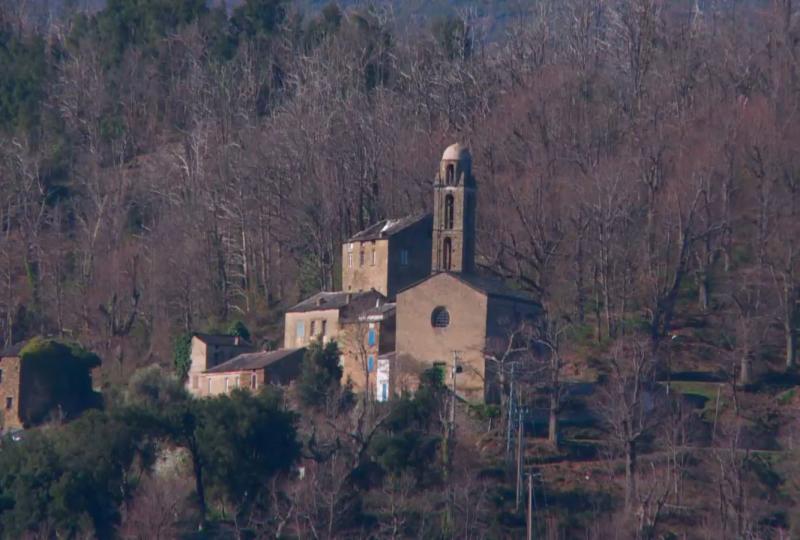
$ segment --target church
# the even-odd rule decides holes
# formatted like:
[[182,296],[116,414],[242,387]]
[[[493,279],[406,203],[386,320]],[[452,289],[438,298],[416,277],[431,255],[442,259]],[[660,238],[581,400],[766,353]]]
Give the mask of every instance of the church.
[[454,143],[444,151],[433,184],[433,213],[415,215],[378,222],[348,239],[342,246],[342,291],[321,292],[287,310],[285,318],[284,348],[302,347],[314,340],[336,340],[340,348],[344,382],[349,381],[357,391],[366,391],[381,401],[415,388],[420,374],[428,368],[437,366],[443,369],[445,381],[460,397],[473,402],[495,401],[497,387],[489,352],[490,345],[505,342],[520,322],[536,316],[540,308],[535,299],[496,280],[479,276],[475,268],[475,250],[477,189],[469,149]]

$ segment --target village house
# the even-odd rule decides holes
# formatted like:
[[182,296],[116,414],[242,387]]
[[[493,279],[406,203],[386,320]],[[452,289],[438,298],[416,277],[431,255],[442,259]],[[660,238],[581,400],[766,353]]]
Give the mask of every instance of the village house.
[[320,292],[288,309],[285,315],[284,344],[286,348],[306,346],[315,340],[324,344],[331,340],[338,341],[342,330],[342,325],[349,319],[385,301],[386,297],[375,289],[371,288],[367,290],[353,293],[344,291],[332,292]]
[[386,296],[371,287],[366,290],[358,292],[339,291],[318,293],[290,308],[285,315],[284,347],[304,347],[315,341],[324,344],[332,340],[337,342],[341,353],[340,363],[343,370],[343,381],[351,381],[355,390],[362,391],[368,386],[375,387],[371,384],[367,385],[367,381],[376,381],[370,375],[377,370],[378,356],[394,350],[395,327],[395,304],[387,301]]
[[392,300],[398,291],[426,276],[430,271],[431,238],[433,218],[430,214],[425,213],[398,219],[382,220],[351,237],[342,245],[342,289],[347,292],[375,290]]
[[186,382],[187,390],[195,395],[201,394],[201,376],[205,371],[221,364],[243,353],[253,352],[253,348],[250,343],[239,336],[193,333],[191,341],[190,357],[191,363]]
[[385,401],[389,395],[389,380],[378,380],[379,367],[383,365],[386,372],[386,355],[393,353],[395,349],[396,321],[396,303],[378,300],[373,307],[363,310],[350,309],[345,311],[341,326],[342,330],[338,342],[341,353],[341,366],[343,370],[343,380],[348,382],[359,392],[367,391],[380,401]]
[[223,363],[213,367],[197,375],[198,379],[198,388],[192,393],[198,397],[206,397],[229,393],[238,388],[256,391],[267,385],[287,385],[299,376],[306,348],[294,348],[271,351],[252,352],[241,354]]

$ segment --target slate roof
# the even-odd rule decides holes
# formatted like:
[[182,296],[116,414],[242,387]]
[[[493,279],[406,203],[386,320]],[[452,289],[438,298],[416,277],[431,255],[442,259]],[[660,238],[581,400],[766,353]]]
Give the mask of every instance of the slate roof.
[[453,276],[473,288],[490,296],[501,297],[537,304],[540,304],[533,296],[526,292],[511,287],[505,284],[502,280],[469,274],[464,274],[454,273]]
[[412,215],[397,219],[388,219],[380,221],[353,235],[347,242],[375,240],[387,238],[404,230],[409,227],[418,223],[426,219],[432,219],[432,214],[428,213],[421,213]]
[[372,319],[385,318],[393,314],[396,310],[396,303],[392,302],[385,302],[378,306],[367,309],[360,314],[358,318],[365,319]]
[[491,278],[469,274],[450,272],[448,273],[442,272],[429,275],[423,279],[412,284],[401,290],[400,293],[405,292],[434,277],[441,274],[445,274],[457,279],[472,288],[489,296],[495,297],[506,298],[538,305],[540,303],[530,294],[520,290],[512,288],[499,279]]
[[300,348],[280,349],[273,351],[265,351],[241,354],[223,363],[205,371],[205,373],[219,373],[261,369],[299,353],[305,351],[305,347]]
[[[220,334],[215,334],[193,333],[192,335],[209,345],[218,346],[237,346],[236,340],[237,336],[224,335]],[[252,346],[249,342],[239,336],[239,341],[238,346],[247,347]]]
[[287,312],[306,312],[311,311],[340,309],[352,303],[361,303],[372,297],[382,297],[383,295],[373,289],[369,291],[353,292],[342,291],[330,292],[324,291],[316,294],[304,300],[287,310]]

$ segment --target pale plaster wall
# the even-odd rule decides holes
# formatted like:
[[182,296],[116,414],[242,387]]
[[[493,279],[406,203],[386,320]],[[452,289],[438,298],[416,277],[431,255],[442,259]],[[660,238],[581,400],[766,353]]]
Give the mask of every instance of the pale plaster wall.
[[[303,312],[289,312],[285,313],[284,348],[294,348],[307,346],[314,339],[322,338],[323,343],[327,343],[330,339],[337,340],[340,332],[339,315],[339,309],[330,309],[326,310],[318,310]],[[304,324],[304,336],[296,336],[297,328],[297,323],[302,320]],[[327,322],[324,336],[320,335],[323,319]],[[311,336],[311,322],[315,321],[315,330],[316,336]]]
[[[342,290],[350,292],[369,291],[372,287],[384,295],[388,295],[389,263],[389,239],[384,239],[350,242],[344,243],[342,247]],[[364,264],[362,265],[360,259],[360,253],[363,249],[364,253]],[[375,258],[373,263],[373,251]]]

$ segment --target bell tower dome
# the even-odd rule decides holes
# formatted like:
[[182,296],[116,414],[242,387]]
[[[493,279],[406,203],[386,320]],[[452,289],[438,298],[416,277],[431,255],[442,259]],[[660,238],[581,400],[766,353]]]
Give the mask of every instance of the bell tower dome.
[[470,273],[474,270],[475,244],[475,181],[471,169],[471,157],[469,149],[457,143],[450,146],[444,151],[434,183],[434,208],[432,258],[432,273],[445,272]]

